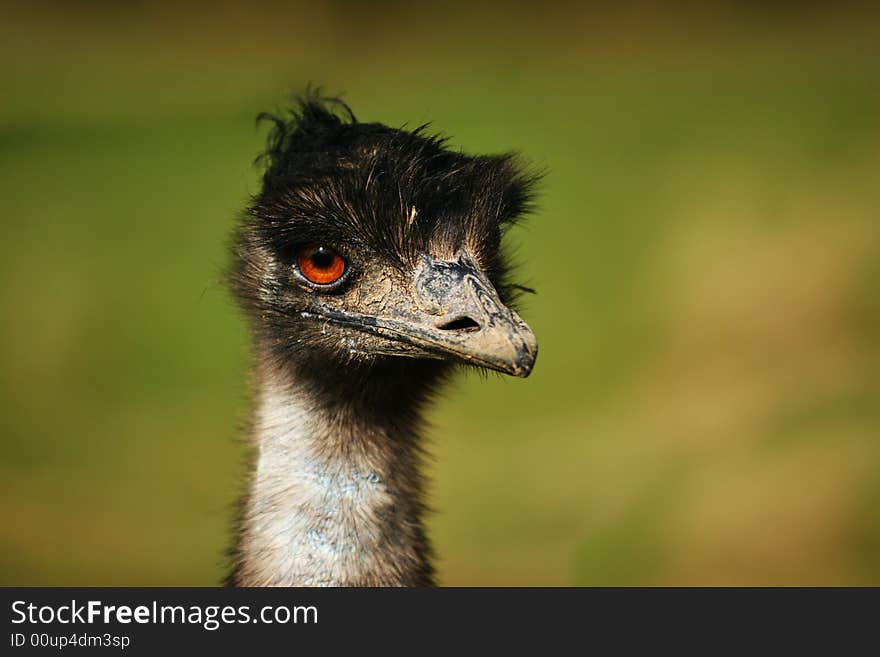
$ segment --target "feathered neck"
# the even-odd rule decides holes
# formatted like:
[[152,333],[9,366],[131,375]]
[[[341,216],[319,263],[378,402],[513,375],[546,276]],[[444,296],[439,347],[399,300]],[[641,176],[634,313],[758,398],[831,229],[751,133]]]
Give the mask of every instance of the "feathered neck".
[[[253,422],[253,438],[257,453],[242,513],[235,568],[229,582],[242,586],[427,586],[433,583],[428,544],[423,527],[421,456],[418,437],[420,400],[426,396],[396,390],[404,381],[363,381],[359,390],[351,389],[335,399],[313,381],[309,370],[266,365],[264,360],[256,375],[257,402]],[[362,385],[371,384],[372,394],[367,394]]]

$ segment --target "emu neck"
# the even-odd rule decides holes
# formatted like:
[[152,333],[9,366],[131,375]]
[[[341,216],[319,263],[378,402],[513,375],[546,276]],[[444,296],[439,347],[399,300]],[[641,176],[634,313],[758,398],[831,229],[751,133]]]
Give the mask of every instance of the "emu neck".
[[233,582],[245,586],[423,586],[432,584],[432,571],[428,561],[429,550],[422,523],[422,484],[415,409],[406,406],[390,412],[374,412],[376,404],[359,398],[333,402],[294,375],[281,375],[277,372],[264,373],[258,380],[258,401],[254,421],[254,436],[258,453],[243,512],[238,561]]

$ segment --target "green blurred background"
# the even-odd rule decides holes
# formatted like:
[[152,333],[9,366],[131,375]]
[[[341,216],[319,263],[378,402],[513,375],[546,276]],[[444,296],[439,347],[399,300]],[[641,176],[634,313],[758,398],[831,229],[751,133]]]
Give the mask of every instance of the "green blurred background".
[[461,377],[431,412],[431,534],[439,556],[439,580],[445,585],[880,584],[880,12],[839,5],[730,3],[675,6],[494,3],[184,3],[172,2],[4,3],[0,25],[0,304],[0,438],[0,584],[212,585],[221,579],[230,521],[245,462],[239,427],[248,410],[248,346],[244,324],[220,282],[234,216],[258,186],[252,160],[264,140],[253,119],[311,81],[343,93],[360,118],[398,125],[431,122],[469,152],[519,150],[548,172],[536,217],[509,236],[527,283],[539,290],[522,312],[540,337],[541,355],[531,379]]

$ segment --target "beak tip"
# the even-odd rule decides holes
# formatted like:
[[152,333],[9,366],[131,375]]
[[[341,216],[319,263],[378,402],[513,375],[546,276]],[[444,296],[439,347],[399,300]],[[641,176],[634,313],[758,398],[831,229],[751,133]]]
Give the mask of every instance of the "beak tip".
[[537,344],[534,340],[529,342],[519,355],[514,364],[511,373],[520,378],[527,378],[531,373],[537,358]]

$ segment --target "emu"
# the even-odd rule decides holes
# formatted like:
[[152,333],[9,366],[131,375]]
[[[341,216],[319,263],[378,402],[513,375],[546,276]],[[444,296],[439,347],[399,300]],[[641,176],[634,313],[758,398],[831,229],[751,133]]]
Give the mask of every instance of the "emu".
[[529,290],[513,283],[500,243],[504,229],[530,210],[537,176],[527,171],[513,154],[470,156],[449,148],[445,138],[429,134],[425,125],[412,130],[359,121],[344,102],[308,93],[281,115],[260,115],[272,123],[265,153],[258,159],[264,166],[261,189],[252,199],[235,233],[230,282],[252,332],[254,407],[250,425],[255,458],[240,511],[232,571],[226,583],[235,586],[432,586],[435,582],[426,530],[420,416],[435,391],[458,363],[526,378],[538,355],[535,334],[511,307],[520,292]]

